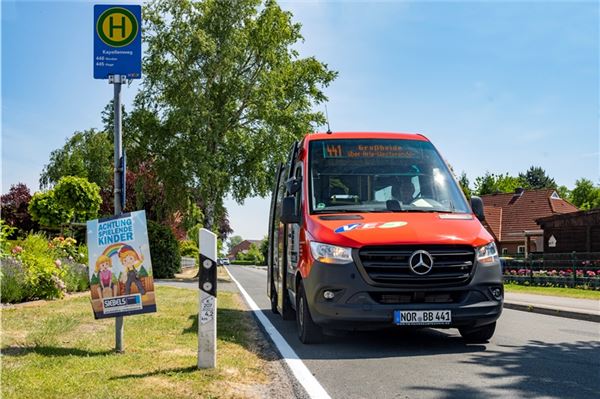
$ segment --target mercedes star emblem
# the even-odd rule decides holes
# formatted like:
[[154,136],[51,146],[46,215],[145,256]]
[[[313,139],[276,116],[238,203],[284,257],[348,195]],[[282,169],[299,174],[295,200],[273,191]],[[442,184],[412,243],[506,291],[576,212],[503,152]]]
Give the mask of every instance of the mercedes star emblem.
[[409,267],[415,274],[420,275],[424,275],[428,273],[432,270],[433,264],[433,259],[431,255],[427,251],[421,250],[416,250],[411,256],[409,260]]

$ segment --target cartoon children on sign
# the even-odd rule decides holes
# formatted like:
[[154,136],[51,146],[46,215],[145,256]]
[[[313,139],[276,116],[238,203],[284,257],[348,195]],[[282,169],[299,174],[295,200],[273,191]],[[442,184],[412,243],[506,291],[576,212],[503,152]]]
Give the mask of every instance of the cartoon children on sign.
[[118,287],[113,280],[112,265],[111,258],[105,255],[101,255],[97,260],[95,270],[98,276],[99,283],[98,292],[100,298],[105,298],[119,295],[118,294]]
[[138,269],[141,269],[143,261],[143,254],[141,257],[130,245],[125,245],[118,251],[119,258],[124,267],[126,273],[125,294],[129,295],[131,291],[131,284],[135,283],[141,295],[145,295],[145,290],[139,278]]

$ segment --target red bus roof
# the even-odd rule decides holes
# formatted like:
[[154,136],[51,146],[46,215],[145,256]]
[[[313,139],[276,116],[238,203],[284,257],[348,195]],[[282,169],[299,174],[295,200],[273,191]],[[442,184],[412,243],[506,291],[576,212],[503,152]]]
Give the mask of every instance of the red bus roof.
[[309,134],[305,137],[305,141],[336,139],[357,139],[361,138],[366,139],[399,139],[423,141],[429,141],[426,137],[420,134],[408,133],[382,132],[342,132],[324,133],[320,132]]

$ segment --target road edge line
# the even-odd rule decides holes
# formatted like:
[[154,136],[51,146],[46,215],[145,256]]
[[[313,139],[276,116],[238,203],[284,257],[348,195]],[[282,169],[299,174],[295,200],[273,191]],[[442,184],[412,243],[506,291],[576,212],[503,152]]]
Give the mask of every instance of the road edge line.
[[232,280],[237,286],[249,307],[255,316],[262,325],[264,330],[274,344],[289,368],[298,382],[305,390],[309,397],[316,399],[332,399],[326,391],[305,365],[297,354],[273,325],[242,286],[229,271],[227,267],[224,267]]

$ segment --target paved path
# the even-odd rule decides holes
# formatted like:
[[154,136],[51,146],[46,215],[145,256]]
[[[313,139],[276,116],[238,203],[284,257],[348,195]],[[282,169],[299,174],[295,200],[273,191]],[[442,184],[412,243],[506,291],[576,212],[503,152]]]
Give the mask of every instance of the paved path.
[[506,293],[506,300],[514,303],[533,304],[540,306],[544,306],[552,308],[570,310],[568,311],[588,312],[600,316],[600,300],[582,299],[561,297],[519,293]]
[[505,398],[595,398],[600,390],[600,341],[600,324],[512,310],[504,310],[495,335],[489,344],[466,345],[456,330],[426,329],[411,331],[394,330],[372,333],[356,333],[345,336],[327,337],[326,343],[318,345],[303,345],[297,340],[295,322],[286,322],[270,312],[270,305],[266,293],[266,270],[231,265],[228,270],[240,282],[269,319],[333,398]]

